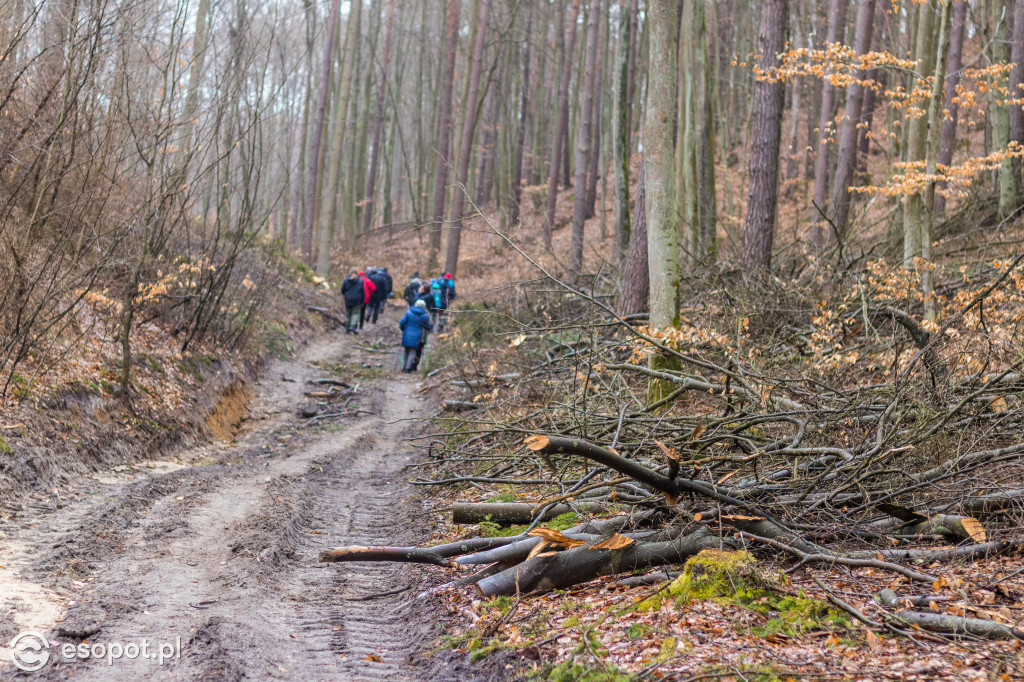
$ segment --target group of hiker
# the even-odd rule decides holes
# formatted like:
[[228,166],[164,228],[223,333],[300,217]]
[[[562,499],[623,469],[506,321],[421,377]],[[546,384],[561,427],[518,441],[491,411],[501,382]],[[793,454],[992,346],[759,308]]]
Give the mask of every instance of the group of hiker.
[[412,276],[404,291],[404,297],[410,308],[399,323],[403,334],[402,344],[404,350],[403,371],[409,373],[417,370],[426,342],[428,333],[436,326],[438,333],[442,332],[447,322],[447,312],[450,302],[456,297],[454,280],[450,272],[441,277],[430,279],[421,279],[417,270]]
[[361,271],[353,267],[341,286],[346,308],[346,333],[358,334],[367,320],[375,324],[385,305],[387,299],[393,296],[393,280],[386,267],[374,268]]
[[[415,271],[404,291],[404,298],[409,307],[399,322],[403,349],[402,371],[407,373],[416,372],[423,353],[429,332],[435,329],[440,333],[446,325],[449,305],[456,297],[454,280],[450,272],[441,277],[423,279]],[[393,296],[393,280],[386,267],[368,268],[363,272],[353,267],[341,287],[346,307],[346,333],[358,334],[367,320],[375,324],[388,299]]]

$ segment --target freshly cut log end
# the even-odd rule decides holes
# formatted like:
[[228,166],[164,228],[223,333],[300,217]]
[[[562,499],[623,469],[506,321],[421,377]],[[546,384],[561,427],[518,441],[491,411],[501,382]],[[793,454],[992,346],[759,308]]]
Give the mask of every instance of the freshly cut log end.
[[549,437],[542,435],[533,435],[528,437],[524,440],[524,444],[532,451],[536,452],[544,449],[548,446],[550,441]]

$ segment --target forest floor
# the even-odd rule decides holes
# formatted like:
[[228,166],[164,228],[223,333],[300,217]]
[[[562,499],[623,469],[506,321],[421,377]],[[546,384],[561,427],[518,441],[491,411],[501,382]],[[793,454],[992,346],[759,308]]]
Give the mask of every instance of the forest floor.
[[[480,679],[504,677],[504,665],[468,669],[453,655],[430,655],[448,617],[442,602],[414,595],[444,576],[383,564],[323,564],[316,561],[319,551],[338,544],[414,543],[421,539],[424,513],[404,482],[403,470],[417,455],[403,439],[420,428],[415,420],[427,415],[429,400],[416,392],[417,379],[396,372],[397,309],[393,306],[378,325],[353,338],[338,330],[314,340],[293,359],[274,361],[263,371],[238,435],[231,440],[175,452],[173,458],[119,466],[83,479],[61,497],[29,498],[20,514],[0,526],[0,639],[6,644],[18,631],[35,630],[61,645],[132,643],[147,638],[155,651],[160,643],[174,647],[174,655],[160,665],[153,659],[66,659],[53,644],[51,662],[36,676],[40,679],[293,679]],[[313,424],[295,414],[311,379],[333,376],[360,384],[347,408],[363,411],[356,416]],[[11,663],[0,661],[0,679],[20,674]],[[9,658],[10,650],[0,649],[0,659]]]

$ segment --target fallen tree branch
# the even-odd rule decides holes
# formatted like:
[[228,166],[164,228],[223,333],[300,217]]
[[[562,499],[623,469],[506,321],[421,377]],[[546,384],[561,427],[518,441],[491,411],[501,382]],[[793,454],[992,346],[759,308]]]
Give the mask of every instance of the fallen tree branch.
[[[990,620],[930,612],[907,610],[895,613],[891,618],[933,632],[954,635],[969,635],[986,639],[1004,640],[1009,639],[1024,640],[1024,631]],[[890,608],[899,608],[901,604],[898,596],[890,589],[884,589],[876,595],[879,602]]]
[[786,573],[791,573],[807,563],[814,563],[837,564],[852,567],[869,567],[894,572],[914,580],[926,582],[933,582],[937,580],[936,576],[917,572],[899,565],[874,559],[844,557],[839,555],[823,553],[810,554],[782,542],[740,531],[739,538],[754,541],[793,555],[800,559],[799,563],[787,570]]

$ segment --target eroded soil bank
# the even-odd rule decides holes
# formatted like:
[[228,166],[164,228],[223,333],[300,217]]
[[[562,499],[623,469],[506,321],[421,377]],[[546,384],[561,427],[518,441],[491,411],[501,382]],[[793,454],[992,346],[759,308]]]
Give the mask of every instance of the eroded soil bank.
[[[51,643],[51,659],[39,673],[22,673],[9,661],[10,649],[0,649],[0,678],[79,679],[480,679],[505,677],[504,665],[482,670],[444,653],[432,653],[449,617],[441,602],[415,596],[426,586],[444,581],[444,575],[387,564],[318,564],[317,553],[326,547],[349,544],[413,544],[424,541],[426,513],[413,501],[403,468],[417,456],[404,439],[419,428],[415,420],[428,410],[414,379],[396,372],[394,355],[359,348],[370,338],[383,337],[383,348],[394,349],[396,310],[361,338],[332,333],[299,352],[299,358],[270,364],[258,384],[237,389],[232,401],[252,401],[234,439],[175,453],[175,459],[120,466],[86,478],[64,499],[38,499],[0,529],[0,639],[6,645],[15,634],[29,629],[43,633]],[[311,424],[295,415],[312,379],[330,376],[326,367],[350,368],[360,387],[346,409],[360,414]],[[162,665],[154,658],[64,659],[61,645],[139,643],[146,639],[153,655],[163,643],[175,651]],[[217,415],[219,429],[236,429],[229,415]]]

